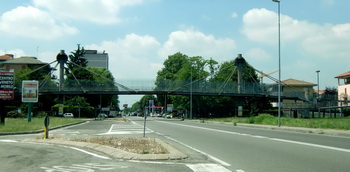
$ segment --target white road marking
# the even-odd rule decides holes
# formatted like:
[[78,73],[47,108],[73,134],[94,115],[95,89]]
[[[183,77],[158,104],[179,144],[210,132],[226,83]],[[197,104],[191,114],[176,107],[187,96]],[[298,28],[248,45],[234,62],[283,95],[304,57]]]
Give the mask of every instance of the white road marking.
[[220,165],[216,164],[187,164],[185,165],[189,167],[189,168],[193,170],[193,172],[215,172],[213,171],[218,172],[231,172],[231,171],[227,169]]
[[326,149],[334,150],[343,152],[350,153],[350,149],[339,148],[330,146],[327,146],[315,144],[302,142],[295,141],[282,139],[272,138],[267,137],[263,136],[253,135],[241,133],[228,131],[221,130],[208,128],[195,126],[191,126],[187,125],[174,123],[162,121],[156,121],[159,122],[176,125],[187,127],[195,128],[199,129],[212,131],[219,132],[223,133],[236,135],[247,136],[256,138],[265,139],[276,141],[292,143],[302,145],[309,146]]
[[0,140],[0,142],[13,143],[19,142],[15,140]]
[[197,149],[188,145],[177,140],[168,136],[166,136],[162,134],[157,132],[157,134],[161,135],[168,139],[178,143],[195,151],[205,156],[206,156],[211,159],[219,163],[224,166],[231,166],[230,164],[211,155]]
[[111,159],[111,158],[99,155],[86,151],[78,148],[73,147],[69,147],[69,148],[80,151],[81,152],[91,155],[98,158],[105,159]]
[[327,149],[339,151],[350,153],[350,150],[348,149],[339,148],[328,146],[321,145],[309,143],[294,141],[282,139],[272,138],[268,138],[268,139],[276,141],[291,143],[303,145],[315,147]]
[[43,167],[39,167],[42,169],[46,172],[95,172],[96,170],[101,171],[112,171],[110,170],[117,171],[121,171],[118,169],[124,169],[129,168],[128,166],[112,165],[105,165],[98,163],[86,163],[82,164],[73,164],[69,166],[61,166]]
[[[134,124],[130,125],[116,124],[112,124],[108,132],[99,134],[97,135],[110,135],[127,134],[142,134],[144,132],[144,128],[143,126],[138,124],[134,122],[131,122]],[[146,133],[152,133],[155,132],[151,130],[146,127]]]

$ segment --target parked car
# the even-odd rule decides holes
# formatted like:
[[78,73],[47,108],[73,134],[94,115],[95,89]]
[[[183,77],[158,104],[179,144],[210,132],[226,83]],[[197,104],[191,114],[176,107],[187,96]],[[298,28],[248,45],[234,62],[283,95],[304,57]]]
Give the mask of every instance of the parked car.
[[100,113],[99,112],[98,117],[103,118],[107,118],[108,116],[104,113]]
[[73,113],[65,113],[64,112],[63,117],[68,118],[73,118],[74,117]]

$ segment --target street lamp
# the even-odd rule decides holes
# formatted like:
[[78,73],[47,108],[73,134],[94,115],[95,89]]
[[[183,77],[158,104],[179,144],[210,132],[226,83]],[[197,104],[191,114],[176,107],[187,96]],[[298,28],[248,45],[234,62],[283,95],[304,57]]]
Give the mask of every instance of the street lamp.
[[319,74],[320,70],[318,70],[316,71],[317,75],[317,101],[319,101],[320,90],[319,87]]
[[192,102],[193,104],[192,100],[193,102],[193,96],[192,98],[193,94],[193,91],[192,93],[193,89],[193,87],[192,83],[193,85],[192,81],[193,83],[192,76],[192,61],[191,63],[191,76],[190,83],[191,81],[190,88],[190,119],[194,118],[193,117],[193,111],[192,107],[193,109],[192,105],[193,107]]
[[278,63],[279,67],[279,71],[278,88],[278,127],[280,127],[281,123],[280,125],[281,111],[281,50],[280,41],[281,43],[280,38],[280,0],[272,0],[273,2],[277,2],[278,4],[278,54],[279,58]]

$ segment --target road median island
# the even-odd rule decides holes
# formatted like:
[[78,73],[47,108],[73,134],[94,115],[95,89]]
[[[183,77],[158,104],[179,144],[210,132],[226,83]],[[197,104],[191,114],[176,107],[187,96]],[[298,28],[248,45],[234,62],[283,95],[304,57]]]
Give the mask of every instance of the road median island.
[[[75,141],[68,139],[61,139],[56,138],[52,139],[26,139],[22,142],[38,143],[53,144],[60,145],[90,149],[103,153],[117,159],[132,160],[148,160],[152,161],[163,160],[175,160],[186,159],[188,156],[176,149],[172,146],[157,138],[152,138],[156,143],[164,148],[167,151],[162,153],[145,152],[141,154],[127,151],[114,147],[101,144],[94,143],[83,141]],[[144,151],[141,145],[135,148],[137,149],[141,149],[140,152]],[[141,140],[145,138],[132,138],[135,139]]]

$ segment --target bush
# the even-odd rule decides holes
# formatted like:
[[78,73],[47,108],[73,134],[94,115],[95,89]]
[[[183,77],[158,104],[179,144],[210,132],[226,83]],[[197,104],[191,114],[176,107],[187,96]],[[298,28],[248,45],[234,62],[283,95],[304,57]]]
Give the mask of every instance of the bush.
[[255,122],[255,118],[253,117],[249,117],[248,119],[248,123],[251,124],[253,124]]
[[266,122],[272,120],[270,119],[275,119],[275,117],[269,114],[260,114],[259,116],[255,117],[255,118],[254,122],[258,124],[263,124],[264,120]]
[[20,113],[16,110],[12,110],[14,111],[10,111],[7,113],[7,117],[12,118],[23,118],[24,116],[24,115]]
[[36,117],[41,118],[48,116],[47,115],[47,113],[45,112],[38,112],[36,116]]

